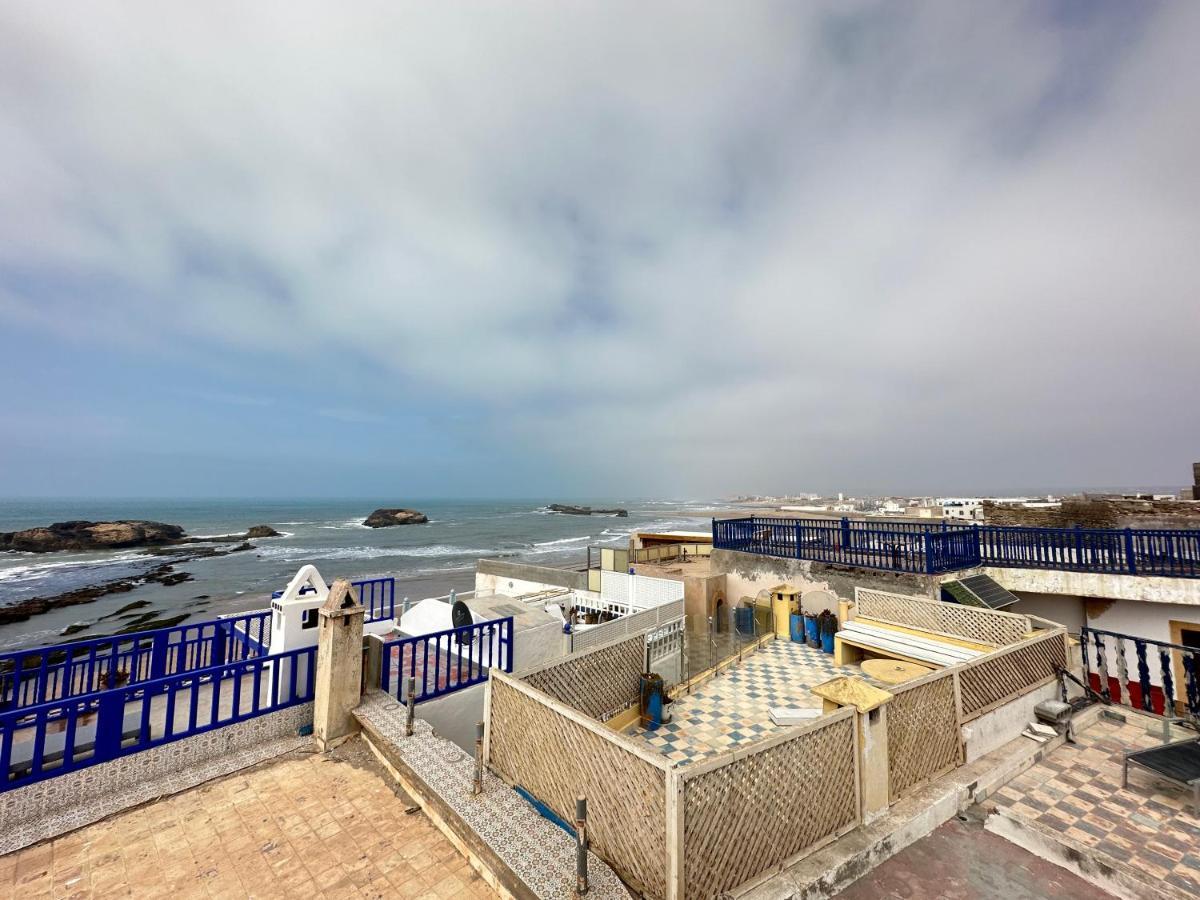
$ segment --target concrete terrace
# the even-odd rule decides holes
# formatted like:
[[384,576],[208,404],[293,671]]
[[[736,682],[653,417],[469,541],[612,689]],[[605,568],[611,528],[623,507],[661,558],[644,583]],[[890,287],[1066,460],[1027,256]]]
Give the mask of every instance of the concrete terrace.
[[327,755],[293,753],[123,813],[0,858],[0,898],[137,897],[141,898],[338,897],[494,898],[498,896],[376,762],[359,739]]
[[1055,851],[1054,855],[1087,860],[1114,873],[1114,879],[1127,884],[1146,886],[1145,896],[1200,897],[1200,820],[1190,809],[1190,793],[1155,778],[1152,772],[1131,768],[1128,788],[1121,788],[1123,752],[1161,744],[1161,721],[1124,710],[1125,723],[1101,717],[1077,735],[1076,744],[1065,744],[998,790],[994,798],[997,810],[988,827],[1019,843]]

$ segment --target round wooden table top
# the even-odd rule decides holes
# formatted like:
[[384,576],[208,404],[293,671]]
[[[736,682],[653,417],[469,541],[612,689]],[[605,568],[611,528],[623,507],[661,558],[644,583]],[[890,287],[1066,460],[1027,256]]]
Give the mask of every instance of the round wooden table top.
[[869,659],[861,662],[860,667],[867,675],[884,684],[897,684],[923,676],[932,672],[933,668],[914,663],[891,659]]

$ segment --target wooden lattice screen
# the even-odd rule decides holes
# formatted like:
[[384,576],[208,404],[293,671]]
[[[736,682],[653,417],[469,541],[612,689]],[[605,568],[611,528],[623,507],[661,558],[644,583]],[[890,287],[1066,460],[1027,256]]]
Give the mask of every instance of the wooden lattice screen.
[[983,609],[875,590],[855,587],[855,615],[906,627],[910,627],[996,646],[1005,646],[1024,640],[1033,629],[1028,616]]
[[847,708],[822,719],[802,733],[781,741],[771,741],[731,760],[697,765],[679,773],[683,783],[683,897],[709,899],[774,871],[801,852],[859,823],[854,709]]
[[888,757],[890,800],[894,801],[908,791],[945,773],[960,764],[964,757],[956,705],[954,680],[955,670],[945,670],[915,683],[894,688],[894,697],[887,705]]
[[1016,645],[962,665],[958,675],[960,687],[963,722],[968,721],[1007,701],[1055,678],[1055,666],[1066,667],[1066,652],[1065,629],[1060,627]]
[[645,637],[640,633],[627,639],[568,657],[564,660],[519,676],[528,684],[558,701],[595,719],[603,721],[624,710],[638,698],[639,680],[645,665]]
[[667,851],[666,842],[666,760],[654,765],[650,751],[635,752],[626,738],[561,708],[556,709],[552,700],[493,671],[489,686],[488,743],[489,766],[508,782],[523,787],[569,822],[574,818],[576,796],[587,796],[588,832],[592,849],[607,861],[627,883],[648,897],[663,898],[666,894]]

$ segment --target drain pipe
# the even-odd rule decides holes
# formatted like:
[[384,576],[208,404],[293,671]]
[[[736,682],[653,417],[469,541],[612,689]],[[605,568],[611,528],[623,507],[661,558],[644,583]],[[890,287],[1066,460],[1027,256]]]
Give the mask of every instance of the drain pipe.
[[415,700],[415,677],[410,676],[407,680],[406,719],[406,728],[405,732],[406,736],[412,736],[414,732]]

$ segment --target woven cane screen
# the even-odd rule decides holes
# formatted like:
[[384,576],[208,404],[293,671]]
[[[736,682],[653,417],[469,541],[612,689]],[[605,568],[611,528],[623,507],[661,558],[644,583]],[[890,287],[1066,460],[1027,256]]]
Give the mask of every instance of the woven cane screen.
[[861,588],[855,588],[855,605],[856,615],[903,626],[921,629],[999,646],[1009,645],[1025,639],[1032,629],[1028,617],[913,597],[887,592]]
[[906,690],[898,690],[887,707],[888,756],[890,800],[894,801],[911,789],[949,770],[962,761],[962,748],[955,701],[954,672],[947,672],[945,676]]
[[523,787],[569,822],[574,818],[576,796],[587,797],[588,833],[592,849],[612,866],[624,880],[649,897],[665,896],[666,853],[665,772],[501,680],[491,681],[489,765],[509,782]]
[[713,898],[773,869],[791,857],[858,821],[853,718],[848,717],[685,781],[684,790],[684,873],[686,898]]
[[643,635],[638,634],[621,643],[571,656],[562,662],[523,677],[525,682],[555,699],[595,719],[603,721],[624,710],[638,698],[639,680],[645,665],[645,641]]
[[978,664],[963,668],[959,675],[963,720],[970,720],[995,705],[1014,696],[1027,692],[1031,687],[1055,675],[1055,666],[1066,667],[1066,653],[1062,629],[1050,632],[1046,636],[1012,649],[998,652]]

